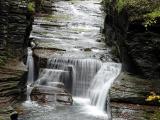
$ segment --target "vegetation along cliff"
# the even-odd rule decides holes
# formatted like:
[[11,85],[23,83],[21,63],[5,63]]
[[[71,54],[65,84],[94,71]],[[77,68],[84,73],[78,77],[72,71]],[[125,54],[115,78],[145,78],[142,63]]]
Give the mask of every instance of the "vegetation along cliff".
[[106,12],[107,10],[107,14],[106,18],[105,23],[106,42],[111,45],[116,47],[115,49],[113,46],[113,53],[118,56],[123,63],[124,67],[125,70],[135,74],[138,74],[146,78],[152,78],[156,79],[160,78],[160,54],[159,56],[160,48],[160,34],[159,30],[160,26],[160,1],[158,0],[111,0],[113,1],[106,0],[105,3],[107,7]]
[[[158,111],[153,115],[149,114],[158,108],[150,107],[152,108],[146,108],[142,105],[159,105],[158,99],[159,99],[158,95],[160,94],[159,86],[160,72],[160,30],[159,32],[160,26],[160,0],[104,0],[107,15],[106,16],[104,25],[105,27],[104,33],[105,33],[106,42],[112,49],[111,53],[116,57],[112,58],[117,61],[121,61],[123,65],[123,73],[121,76],[121,80],[117,81],[114,83],[110,92],[112,102],[117,102],[121,104],[112,103],[113,116],[116,116],[131,120],[154,120],[152,119],[159,120]],[[138,111],[138,113],[132,114],[125,112],[125,108],[132,111]]]

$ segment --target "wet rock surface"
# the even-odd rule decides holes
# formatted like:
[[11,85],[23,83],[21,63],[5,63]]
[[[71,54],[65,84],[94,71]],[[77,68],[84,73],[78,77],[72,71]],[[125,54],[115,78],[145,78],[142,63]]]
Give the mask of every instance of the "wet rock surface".
[[113,120],[151,120],[155,119],[153,118],[155,111],[158,111],[159,109],[159,107],[148,106],[140,105],[132,104],[120,103],[112,102],[111,105],[112,110],[112,114]]
[[[155,92],[158,96],[160,93],[159,84],[159,80],[155,81],[151,80],[143,79],[138,76],[136,76],[132,74],[126,73],[124,73],[120,75],[119,79],[118,79],[114,82],[110,91],[111,107],[112,111],[112,115],[115,120],[153,120],[153,117],[157,110],[158,112],[159,110],[159,102],[155,101],[146,101],[147,97],[152,94],[151,93],[151,92]],[[155,119],[157,116],[157,114],[154,116],[156,116]]]
[[70,94],[65,90],[64,85],[65,84],[58,82],[60,83],[54,82],[53,82],[52,86],[50,85],[51,86],[47,86],[39,85],[34,87],[31,93],[31,100],[40,102],[41,103],[45,103],[50,104],[51,102],[56,104],[56,102],[64,104],[72,104],[73,102],[71,94]]
[[[105,43],[103,42],[104,38],[104,37],[101,32],[103,21],[103,13],[100,6],[99,1],[94,1],[96,2],[90,1],[83,1],[83,3],[79,1],[59,1],[53,2],[52,0],[52,11],[55,13],[49,14],[41,14],[36,16],[34,21],[33,30],[31,34],[32,41],[36,44],[36,48],[35,52],[36,56],[43,58],[62,56],[66,57],[87,58],[95,58],[104,61],[110,57],[108,53],[109,49],[105,48]],[[84,5],[87,5],[91,7],[87,7]],[[94,5],[97,7],[92,7],[92,5]],[[56,51],[53,53],[54,49]],[[90,18],[92,19],[87,19]]]
[[12,102],[13,104],[16,100],[20,99],[20,96],[24,93],[26,89],[25,84],[26,83],[25,78],[27,74],[27,69],[23,63],[19,62],[19,61],[14,59],[9,62],[7,62],[7,65],[3,67],[0,68],[0,84],[1,82],[0,87],[0,107],[1,105],[4,106],[2,105],[8,106],[6,105],[11,105]]
[[18,115],[18,113],[14,111],[14,109],[10,106],[6,107],[1,107],[0,112],[0,120],[11,120],[11,116],[15,116],[13,117],[16,118],[15,120],[17,119]]
[[155,105],[159,105],[159,103],[153,102],[147,102],[146,99],[150,94],[151,92],[155,92],[156,94],[160,94],[159,83],[158,79],[157,81],[148,80],[137,77],[133,75],[130,75],[126,73],[125,73],[121,75],[120,80],[115,81],[113,85],[112,86],[110,93],[111,97],[111,101],[119,102],[123,102],[137,104],[144,104]]
[[[28,15],[27,6],[27,0],[0,0],[0,107],[4,107],[4,109],[16,102],[17,102],[17,100],[21,99],[21,95],[25,93],[26,89],[25,82],[26,84],[25,78],[27,73],[27,69],[23,63],[22,60],[25,50],[28,44],[28,39],[30,31],[31,31],[32,17],[29,13]],[[5,120],[10,119],[8,115],[8,111],[3,110],[5,111],[1,111],[0,116],[6,116],[7,113],[8,118],[4,119]]]

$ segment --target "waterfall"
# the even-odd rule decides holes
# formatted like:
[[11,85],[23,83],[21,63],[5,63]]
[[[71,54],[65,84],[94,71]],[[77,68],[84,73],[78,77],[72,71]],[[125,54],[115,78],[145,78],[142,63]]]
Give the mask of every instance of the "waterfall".
[[28,73],[27,80],[27,84],[30,85],[34,82],[34,65],[33,54],[31,49],[29,46],[28,50],[27,63]]
[[121,64],[115,63],[103,63],[102,67],[101,68],[96,75],[93,80],[89,89],[89,95],[91,102],[91,104],[95,105],[97,108],[103,111],[105,110],[105,106],[107,98],[109,91],[110,88],[115,79],[118,77],[121,71]]
[[28,69],[27,84],[27,100],[31,101],[30,100],[30,94],[33,88],[32,84],[34,83],[34,63],[32,50],[29,46],[28,49],[28,53],[27,60],[27,64],[26,64]]
[[98,60],[92,59],[79,59],[67,58],[63,58],[59,57],[61,58],[53,58],[48,61],[48,68],[53,69],[65,70],[68,71],[70,78],[64,81],[65,83],[63,84],[67,84],[68,82],[73,85],[69,87],[72,87],[72,92],[73,96],[83,97],[87,97],[87,92],[90,85],[91,81],[100,68],[102,64],[102,62]]
[[99,60],[93,59],[82,59],[70,58],[62,57],[58,57],[56,58],[50,58],[46,67],[40,70],[40,74],[38,80],[35,82],[40,85],[45,85],[50,86],[55,85],[55,82],[63,82],[67,90],[71,92],[74,97],[77,97],[85,99],[89,99],[90,103],[86,105],[88,105],[96,107],[96,109],[104,113],[106,107],[105,106],[107,105],[107,115],[110,119],[109,114],[110,116],[109,100],[108,93],[109,95],[109,90],[111,86],[115,79],[117,79],[121,71],[121,64],[117,63],[113,63],[109,62],[103,63]]

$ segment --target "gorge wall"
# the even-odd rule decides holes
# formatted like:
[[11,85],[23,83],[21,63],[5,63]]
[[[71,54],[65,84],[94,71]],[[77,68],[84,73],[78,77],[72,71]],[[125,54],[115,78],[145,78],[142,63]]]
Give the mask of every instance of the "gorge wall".
[[109,44],[116,47],[113,47],[113,53],[117,55],[120,59],[123,64],[124,69],[129,72],[139,75],[145,78],[158,79],[160,78],[160,54],[159,56],[160,50],[160,33],[158,29],[160,28],[160,17],[159,8],[160,4],[158,0],[142,0],[138,1],[134,0],[133,1],[129,0],[123,1],[125,0],[113,0],[112,2],[106,1],[107,9],[106,8],[107,14],[105,22],[105,30],[106,40],[107,44]]
[[[2,107],[3,106],[5,108],[13,103],[18,99],[20,98],[21,93],[24,93],[26,89],[25,84],[25,78],[27,73],[27,69],[24,64],[23,61],[24,56],[26,53],[26,48],[28,44],[28,38],[31,30],[33,19],[32,15],[28,12],[28,7],[27,9],[28,1],[26,0],[0,0],[0,107]],[[3,115],[3,108],[0,112],[0,117],[2,113]]]
[[[160,60],[160,55],[159,57],[160,49],[160,33],[158,30],[160,27],[160,4],[159,0],[106,0],[105,2],[107,15],[106,16],[104,25],[105,27],[104,34],[105,32],[106,43],[111,47],[112,51],[111,51],[114,56],[116,61],[118,57],[120,61],[123,65],[123,72],[119,80],[115,81],[111,89],[110,94],[112,111],[113,117],[117,118],[121,118],[129,120],[153,120],[155,112],[158,107],[152,107],[160,104],[156,100],[150,101],[146,101],[147,97],[151,95],[160,95],[159,83],[160,75],[160,66],[159,68]],[[155,115],[155,118],[158,119],[158,115]],[[145,104],[146,105],[151,108],[146,108]]]

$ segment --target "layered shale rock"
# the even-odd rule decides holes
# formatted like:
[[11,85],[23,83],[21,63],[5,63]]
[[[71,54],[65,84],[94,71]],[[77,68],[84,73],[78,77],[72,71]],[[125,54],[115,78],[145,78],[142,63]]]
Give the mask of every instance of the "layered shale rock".
[[[0,52],[0,107],[2,106],[6,108],[7,106],[12,105],[20,99],[21,99],[21,95],[25,93],[26,89],[26,83],[25,78],[26,80],[27,69],[23,63],[23,59],[25,54],[25,50],[28,44],[28,40],[33,20],[32,14],[28,12],[28,1],[26,0],[0,0]],[[0,113],[3,114],[3,112]]]
[[0,18],[1,16],[0,23],[0,43],[1,49],[5,50],[7,48],[5,47],[10,47],[10,49],[14,49],[15,50],[11,52],[13,53],[18,52],[18,53],[22,53],[25,46],[27,46],[28,41],[27,40],[31,27],[32,22],[32,18],[28,11],[27,4],[28,6],[27,0],[11,0],[13,1],[7,0],[1,0],[0,3]]
[[60,83],[54,82],[53,81],[52,86],[47,86],[39,85],[34,87],[31,94],[31,99],[34,101],[38,101],[40,103],[48,103],[46,104],[54,103],[59,102],[57,103],[68,104],[72,104],[73,102],[71,94],[70,94],[65,90],[64,85],[65,84],[58,82]]
[[155,102],[150,102],[146,101],[147,97],[152,94],[151,93],[151,92],[155,92],[158,96],[160,94],[160,90],[159,85],[160,87],[160,81],[156,81],[143,79],[138,77],[139,76],[130,75],[126,73],[122,74],[121,75],[121,79],[114,82],[114,84],[112,86],[110,93],[111,97],[111,101],[115,102],[130,103],[135,104],[139,104],[146,105],[144,104],[153,105],[159,105],[159,103],[154,101]]

